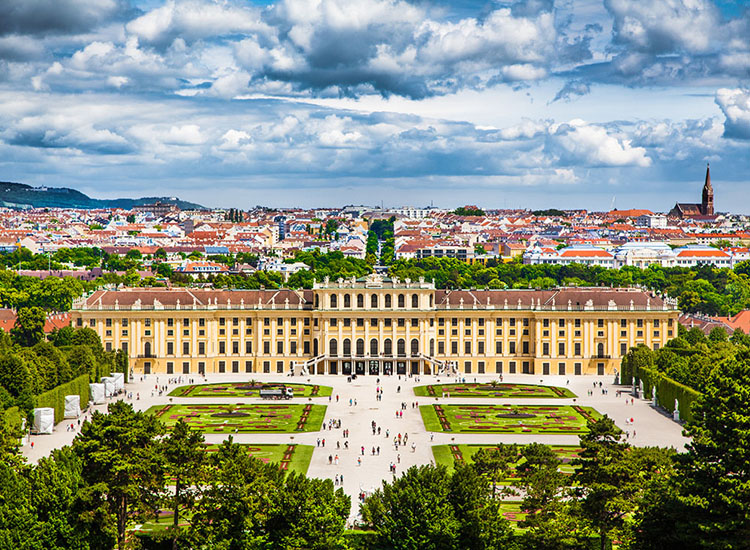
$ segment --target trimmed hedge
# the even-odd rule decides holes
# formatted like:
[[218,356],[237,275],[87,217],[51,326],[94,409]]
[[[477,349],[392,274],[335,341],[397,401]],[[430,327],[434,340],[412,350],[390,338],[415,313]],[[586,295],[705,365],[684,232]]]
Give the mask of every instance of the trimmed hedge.
[[656,386],[656,394],[659,406],[672,413],[674,412],[674,407],[675,399],[679,403],[680,419],[686,421],[693,421],[692,406],[693,402],[701,395],[699,392],[689,387],[663,375],[654,369],[639,368],[639,378],[643,381],[644,397],[649,399],[652,394],[652,388]]
[[20,429],[22,424],[22,415],[20,409],[17,407],[11,407],[3,412],[3,421],[5,426],[10,427],[14,429]]
[[89,374],[84,374],[72,380],[53,389],[38,395],[35,399],[35,407],[52,407],[55,411],[55,422],[59,424],[64,418],[65,395],[79,395],[82,409],[86,407],[90,399]]

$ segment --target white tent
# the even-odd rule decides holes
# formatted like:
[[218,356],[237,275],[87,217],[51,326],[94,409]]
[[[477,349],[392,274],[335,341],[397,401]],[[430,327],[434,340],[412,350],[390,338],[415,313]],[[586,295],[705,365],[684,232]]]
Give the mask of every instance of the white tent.
[[54,408],[35,408],[33,411],[34,422],[32,432],[38,434],[52,434],[53,432],[55,420],[54,415]]
[[105,402],[105,385],[101,383],[90,383],[90,397],[91,401],[95,404],[100,404]]
[[112,377],[101,377],[101,381],[104,385],[105,397],[112,397],[115,393],[115,379]]
[[113,373],[111,377],[114,378],[115,384],[115,391],[118,392],[124,391],[125,386],[124,375],[123,373]]
[[79,417],[81,413],[80,404],[80,395],[69,395],[65,397],[65,401],[64,418],[75,418]]

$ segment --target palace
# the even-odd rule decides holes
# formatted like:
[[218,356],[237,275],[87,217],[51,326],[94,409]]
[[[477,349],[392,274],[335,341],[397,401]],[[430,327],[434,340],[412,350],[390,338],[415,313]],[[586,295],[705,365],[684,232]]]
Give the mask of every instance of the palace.
[[213,290],[184,288],[100,290],[73,303],[73,325],[95,328],[107,350],[122,349],[129,353],[132,372],[139,374],[243,373],[394,374],[464,373],[469,374],[496,373],[561,374],[613,374],[630,347],[643,344],[657,350],[677,334],[677,311],[675,302],[636,288],[561,288],[542,290],[436,290],[432,282],[393,279],[372,275],[365,278],[316,283],[312,290]]

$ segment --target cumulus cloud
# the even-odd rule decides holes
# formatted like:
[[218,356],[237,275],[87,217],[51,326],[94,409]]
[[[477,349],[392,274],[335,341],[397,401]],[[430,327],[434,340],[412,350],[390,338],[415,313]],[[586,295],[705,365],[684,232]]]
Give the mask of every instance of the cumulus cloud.
[[164,5],[156,8],[132,20],[126,25],[126,29],[144,42],[164,46],[170,44],[177,38],[190,42],[209,37],[218,37],[238,33],[249,33],[268,30],[260,19],[260,10],[240,5],[228,3],[208,2],[196,0],[168,0]]
[[725,19],[711,0],[657,0],[646,2],[638,0],[603,0],[613,19],[613,31],[612,48],[617,54],[611,65],[614,72],[613,77],[620,77],[634,84],[689,82],[720,75],[728,75],[743,78],[750,76],[750,23],[747,11],[735,18]]
[[715,100],[726,118],[724,126],[724,136],[730,138],[750,140],[750,89],[730,89],[722,88],[717,91]]
[[634,147],[629,139],[610,134],[605,127],[589,124],[582,120],[576,119],[567,123],[554,126],[550,129],[549,141],[550,149],[553,153],[559,155],[560,160],[568,164],[577,165],[583,164],[591,166],[632,166],[647,167],[651,165],[652,160],[647,155],[646,149],[642,147]]

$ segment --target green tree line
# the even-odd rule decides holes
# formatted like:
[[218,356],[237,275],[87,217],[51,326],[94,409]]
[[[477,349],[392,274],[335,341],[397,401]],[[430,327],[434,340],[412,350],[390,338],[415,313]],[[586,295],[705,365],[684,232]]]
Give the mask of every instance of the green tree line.
[[96,332],[86,327],[75,329],[69,326],[54,331],[46,338],[43,330],[46,314],[41,308],[33,307],[19,310],[16,325],[9,334],[0,330],[0,413],[16,406],[27,419],[35,405],[37,396],[85,374],[94,382],[98,382],[100,378],[113,372],[127,372],[127,355],[120,350],[109,352],[105,351]]

